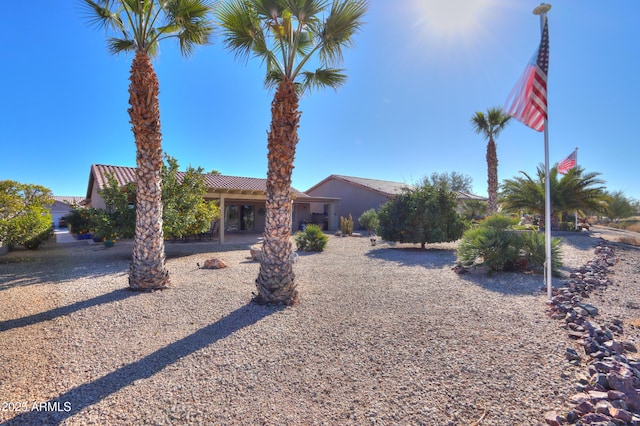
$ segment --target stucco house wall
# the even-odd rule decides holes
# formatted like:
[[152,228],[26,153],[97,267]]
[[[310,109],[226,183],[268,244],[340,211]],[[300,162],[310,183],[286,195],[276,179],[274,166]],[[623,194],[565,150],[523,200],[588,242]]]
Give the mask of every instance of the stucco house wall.
[[353,185],[343,181],[330,180],[312,190],[306,192],[312,196],[334,197],[340,199],[336,206],[336,214],[338,218],[341,216],[347,218],[351,214],[354,221],[355,228],[360,229],[357,220],[363,212],[373,207],[377,210],[388,201],[389,197],[358,186]]

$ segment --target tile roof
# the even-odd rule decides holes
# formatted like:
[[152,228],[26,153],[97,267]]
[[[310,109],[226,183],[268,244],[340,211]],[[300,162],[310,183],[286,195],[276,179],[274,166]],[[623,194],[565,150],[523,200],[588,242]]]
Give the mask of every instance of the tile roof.
[[55,196],[54,194],[53,199],[56,201],[67,204],[71,205],[74,204],[81,204],[85,199],[85,197],[81,196]]
[[466,192],[461,191],[457,191],[458,197],[458,199],[463,200],[474,200],[487,201],[487,198],[474,194]]
[[390,196],[400,194],[405,188],[413,188],[413,185],[398,182],[374,179],[349,176],[339,175],[331,175],[308,190],[307,192],[311,191],[322,184],[330,180],[337,180],[353,184],[379,193],[383,195]]
[[[243,193],[266,194],[266,178],[257,178],[222,175],[206,174],[205,179],[209,192]],[[135,181],[135,167],[114,166],[95,164],[91,166],[91,175],[95,180],[95,184],[98,190],[102,190],[106,187],[107,183],[106,175],[111,172],[121,186]],[[307,195],[291,187],[293,197],[300,198],[308,197]],[[186,173],[184,172],[178,172],[178,180]]]
[[[390,197],[400,194],[406,189],[412,189],[416,186],[399,182],[357,177],[340,175],[331,175],[306,191],[309,192],[326,182],[330,180],[336,180],[346,182],[378,193]],[[487,198],[470,193],[459,191],[457,191],[459,201],[460,200],[487,200]]]

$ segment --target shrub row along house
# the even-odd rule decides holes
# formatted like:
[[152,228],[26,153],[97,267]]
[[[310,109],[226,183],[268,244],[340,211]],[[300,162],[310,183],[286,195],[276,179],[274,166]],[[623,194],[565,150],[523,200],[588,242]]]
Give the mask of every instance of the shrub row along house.
[[[382,205],[412,185],[398,182],[340,175],[331,175],[304,192],[291,188],[293,208],[292,213],[292,232],[298,231],[302,223],[317,223],[323,230],[334,231],[339,228],[339,218],[352,215],[355,220],[365,211],[371,208],[378,210]],[[266,179],[260,178],[207,174],[206,179],[207,189],[205,199],[218,202],[221,213],[219,228],[219,239],[223,244],[225,232],[264,232],[265,221]],[[91,166],[86,196],[80,203],[76,196],[73,201],[80,205],[102,209],[107,207],[99,192],[107,187],[107,176],[111,173],[122,187],[135,181],[135,168],[129,167],[95,164]],[[482,197],[468,193],[458,192],[458,197],[461,202],[468,200],[476,200],[487,201]]]

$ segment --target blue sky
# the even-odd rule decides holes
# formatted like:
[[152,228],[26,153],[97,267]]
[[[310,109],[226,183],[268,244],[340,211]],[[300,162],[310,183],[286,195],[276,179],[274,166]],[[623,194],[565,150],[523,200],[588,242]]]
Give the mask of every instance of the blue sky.
[[[365,25],[344,57],[349,82],[337,91],[327,90],[306,95],[300,102],[302,116],[292,186],[304,191],[332,173],[412,183],[433,172],[459,172],[472,177],[474,193],[486,195],[486,142],[472,130],[469,120],[476,111],[502,105],[540,41],[540,20],[531,12],[539,1],[487,0],[371,0]],[[4,32],[0,42],[1,79],[0,90],[0,178],[44,185],[58,195],[85,195],[90,167],[94,163],[135,166],[135,147],[128,117],[128,78],[132,55],[111,56],[106,50],[105,33],[88,25],[79,1],[33,0],[28,7],[12,1],[2,7]],[[638,51],[640,4],[637,0],[620,0],[610,4],[567,0],[555,3],[549,13],[550,63],[548,86],[550,162],[554,165],[578,147],[578,163],[590,172],[600,172],[609,191],[622,190],[628,197],[639,199],[640,120],[638,113],[640,55]],[[257,177],[266,177],[266,135],[270,121],[270,104],[273,94],[262,87],[264,71],[259,61],[239,63],[215,37],[213,45],[198,48],[192,58],[182,58],[171,40],[165,41],[154,64],[160,81],[160,101],[164,151],[177,158],[183,168],[190,165],[219,170],[224,174]],[[544,162],[544,136],[513,120],[498,138],[499,180],[516,177],[521,170],[534,175],[537,165]]]

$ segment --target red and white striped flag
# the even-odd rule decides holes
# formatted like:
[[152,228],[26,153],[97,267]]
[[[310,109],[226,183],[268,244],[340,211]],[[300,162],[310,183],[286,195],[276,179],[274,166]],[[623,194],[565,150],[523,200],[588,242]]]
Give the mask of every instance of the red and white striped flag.
[[519,80],[511,92],[505,104],[504,112],[531,128],[538,131],[544,130],[545,122],[547,118],[547,79],[549,60],[549,42],[547,21],[545,16],[541,40],[540,44]]
[[575,167],[577,163],[576,156],[576,151],[574,150],[570,155],[561,161],[559,163],[557,168],[559,173],[564,174],[565,174],[571,169]]

